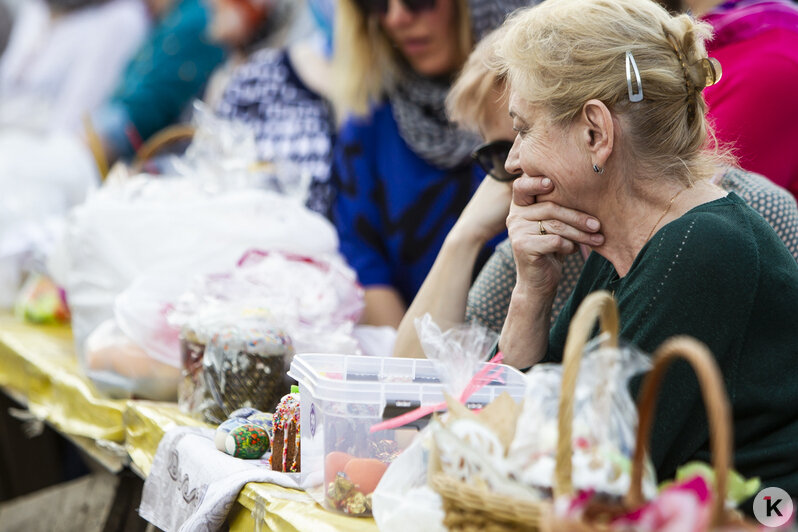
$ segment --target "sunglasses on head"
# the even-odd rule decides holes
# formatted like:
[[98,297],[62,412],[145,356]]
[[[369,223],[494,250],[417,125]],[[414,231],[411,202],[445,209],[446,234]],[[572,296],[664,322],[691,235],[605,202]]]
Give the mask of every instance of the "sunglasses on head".
[[513,145],[513,141],[501,140],[486,143],[478,147],[472,154],[473,158],[488,175],[497,180],[504,182],[511,181],[519,177],[522,174],[510,174],[505,169],[505,164],[510,151]]
[[[378,15],[383,16],[388,13],[390,0],[354,0],[358,7],[367,15]],[[405,9],[413,13],[417,13],[433,9],[437,0],[401,0],[402,4],[404,5]]]

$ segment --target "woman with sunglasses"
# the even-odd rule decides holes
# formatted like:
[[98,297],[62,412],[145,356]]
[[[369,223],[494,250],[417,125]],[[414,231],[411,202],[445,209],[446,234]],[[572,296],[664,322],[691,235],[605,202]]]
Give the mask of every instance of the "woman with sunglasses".
[[[428,276],[399,326],[394,351],[395,356],[424,356],[414,325],[415,319],[429,312],[435,322],[445,327],[474,322],[499,334],[502,330],[516,281],[516,267],[509,238],[498,244],[472,285],[470,272],[484,243],[504,231],[511,200],[512,181],[521,175],[508,173],[505,164],[515,136],[509,116],[505,78],[496,68],[495,46],[501,30],[495,30],[481,41],[469,58],[447,97],[447,113],[451,120],[462,127],[479,133],[486,142],[476,149],[473,156],[488,175],[472,198],[446,239]],[[726,166],[718,171],[712,181],[728,192],[734,192],[767,220],[798,262],[798,207],[789,192],[760,175],[745,171],[735,166]],[[581,245],[579,251],[563,257],[562,275],[551,310],[551,324],[555,321],[575,286],[590,250]]]
[[453,75],[459,70],[477,40],[499,24],[512,9],[529,2],[521,0],[341,0],[337,13],[333,65],[337,78],[334,82],[336,108],[344,122],[338,137],[334,155],[334,178],[338,194],[332,211],[341,241],[340,248],[366,289],[366,307],[362,321],[368,324],[397,326],[430,269],[447,234],[484,175],[470,157],[479,140],[476,135],[456,129],[446,118],[443,104]]
[[[413,320],[428,312],[438,325],[445,328],[462,323],[466,317],[500,332],[515,279],[515,271],[509,240],[500,243],[485,266],[492,272],[489,279],[485,270],[479,273],[475,286],[482,284],[497,288],[476,298],[470,288],[480,252],[491,239],[505,232],[512,190],[512,181],[519,176],[507,172],[504,167],[515,134],[509,116],[504,78],[491,66],[495,61],[494,46],[501,35],[496,29],[481,41],[469,57],[446,99],[446,108],[449,119],[463,129],[478,133],[485,142],[476,148],[471,156],[487,175],[448,234],[430,271],[399,326],[394,351],[395,356],[423,357]],[[574,282],[581,267],[575,267]],[[500,315],[498,319],[489,319],[490,314]]]

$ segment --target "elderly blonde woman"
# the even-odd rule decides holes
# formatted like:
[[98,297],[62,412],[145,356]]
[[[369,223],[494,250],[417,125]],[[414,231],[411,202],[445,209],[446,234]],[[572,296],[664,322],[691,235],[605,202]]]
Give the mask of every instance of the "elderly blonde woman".
[[332,210],[341,241],[341,250],[366,289],[364,323],[397,326],[427,274],[444,239],[485,174],[471,161],[470,154],[479,143],[478,136],[456,129],[445,117],[444,101],[451,82],[472,49],[485,33],[499,25],[511,10],[529,2],[522,0],[341,0],[336,16],[333,68],[339,78],[333,84],[336,107],[344,121],[334,151],[334,179],[338,194]]
[[[746,476],[759,476],[766,485],[780,486],[793,496],[798,495],[798,386],[793,367],[798,357],[796,310],[798,303],[798,265],[772,228],[734,193],[727,193],[709,182],[718,161],[706,148],[708,133],[702,89],[719,78],[719,67],[707,59],[703,48],[708,28],[685,15],[674,18],[650,0],[551,0],[515,16],[503,29],[496,51],[510,88],[510,113],[517,134],[506,164],[507,172],[523,174],[513,183],[513,196],[507,223],[518,275],[500,342],[506,361],[519,367],[561,360],[568,325],[576,308],[589,292],[605,289],[613,292],[619,306],[623,338],[650,352],[672,335],[688,334],[706,343],[717,359],[732,403],[735,444],[735,467]],[[677,466],[693,459],[709,461],[707,424],[695,378],[685,367],[673,369],[664,383],[652,441],[652,457],[660,478],[672,477]],[[549,333],[551,307],[562,275],[563,256],[576,252],[579,243],[593,249],[571,296]]]
[[[504,165],[515,135],[509,118],[504,77],[495,67],[495,46],[502,30],[495,30],[481,41],[469,58],[447,97],[447,111],[450,119],[465,128],[479,133],[486,142],[476,150],[474,155],[489,175],[483,182],[448,235],[429,274],[400,324],[394,351],[395,356],[422,356],[422,350],[417,338],[414,319],[429,312],[437,324],[446,327],[466,322],[479,324],[500,333],[504,323],[516,278],[516,270],[509,239],[500,243],[473,283],[472,276],[479,252],[487,241],[504,231],[511,198],[511,181],[514,177],[506,172]],[[729,166],[719,170],[712,179],[726,191],[734,191],[767,220],[798,261],[798,206],[790,193],[762,176]],[[580,251],[563,257],[562,275],[552,307],[551,322],[555,320],[571,293],[583,268],[589,249],[581,245]]]

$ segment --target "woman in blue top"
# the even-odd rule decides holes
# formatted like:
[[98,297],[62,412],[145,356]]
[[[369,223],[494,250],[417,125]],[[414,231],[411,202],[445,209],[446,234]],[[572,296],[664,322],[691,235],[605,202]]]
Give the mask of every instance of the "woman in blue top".
[[470,161],[470,154],[480,141],[476,135],[459,130],[445,118],[444,100],[454,74],[459,70],[476,41],[499,24],[511,10],[529,2],[520,0],[343,0],[336,15],[334,70],[341,79],[335,80],[335,104],[344,123],[335,147],[333,178],[338,194],[332,211],[341,241],[341,250],[366,289],[366,306],[363,323],[397,326],[433,263],[442,242],[485,174]]

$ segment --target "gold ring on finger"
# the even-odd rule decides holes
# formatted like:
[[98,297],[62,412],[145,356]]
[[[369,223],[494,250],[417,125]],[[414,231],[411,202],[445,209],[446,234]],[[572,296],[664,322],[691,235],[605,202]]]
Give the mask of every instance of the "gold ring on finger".
[[539,234],[542,235],[546,235],[547,233],[543,225],[543,223],[541,219],[538,223],[539,225]]

